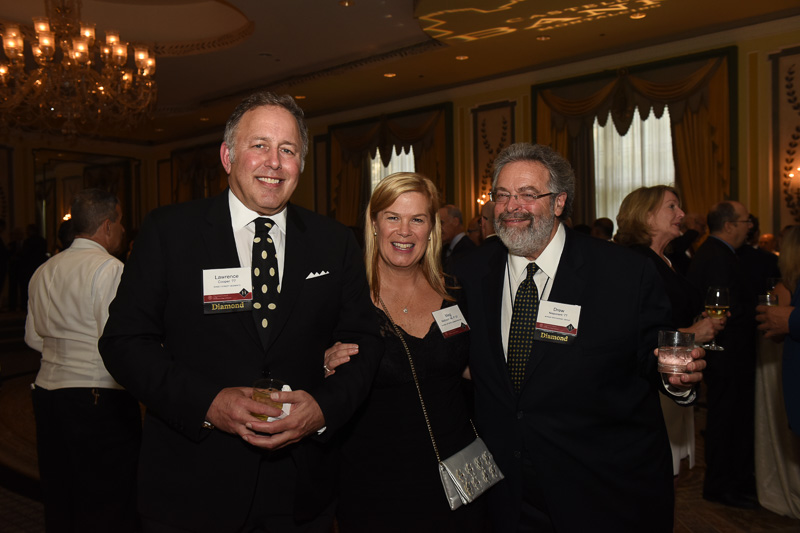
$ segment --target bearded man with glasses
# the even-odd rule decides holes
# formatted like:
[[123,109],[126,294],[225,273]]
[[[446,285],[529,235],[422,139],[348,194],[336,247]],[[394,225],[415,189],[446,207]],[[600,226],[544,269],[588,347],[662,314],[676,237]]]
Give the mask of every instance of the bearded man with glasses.
[[568,162],[547,146],[519,143],[507,147],[495,160],[492,197],[498,241],[482,247],[458,264],[455,272],[463,294],[471,336],[469,365],[475,385],[476,426],[507,479],[487,494],[495,531],[620,532],[671,532],[673,528],[673,496],[671,454],[657,394],[666,393],[680,404],[693,403],[705,363],[703,349],[694,349],[689,374],[659,376],[655,354],[657,331],[670,322],[669,302],[653,265],[645,258],[622,247],[567,229],[562,221],[570,216],[574,195],[574,174]]

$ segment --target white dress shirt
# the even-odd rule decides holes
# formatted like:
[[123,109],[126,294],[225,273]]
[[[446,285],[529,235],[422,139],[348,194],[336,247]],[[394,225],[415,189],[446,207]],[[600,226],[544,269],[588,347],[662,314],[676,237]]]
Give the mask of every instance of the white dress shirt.
[[[507,257],[507,262],[505,271],[501,315],[501,329],[504,354],[507,358],[508,341],[513,310],[514,299],[519,286],[527,277],[527,265],[532,262],[525,257],[513,255],[509,253]],[[564,247],[565,237],[565,230],[561,223],[557,221],[558,227],[555,235],[535,262],[539,270],[534,274],[534,279],[539,295],[539,300],[544,302],[548,299]]]
[[[231,214],[231,220],[240,266],[250,268],[252,264],[252,251],[255,228],[254,219],[264,216],[247,208],[229,189],[229,203]],[[282,280],[284,269],[286,231],[287,219],[286,208],[278,213],[269,217],[274,223],[269,233],[276,249],[276,258],[278,265],[279,284]]]
[[37,269],[30,281],[25,340],[30,347],[42,353],[41,367],[34,382],[37,386],[50,390],[76,387],[121,389],[105,368],[97,346],[108,317],[108,307],[115,296],[124,264],[107,252],[103,246],[89,239],[77,238],[68,249],[54,256]]

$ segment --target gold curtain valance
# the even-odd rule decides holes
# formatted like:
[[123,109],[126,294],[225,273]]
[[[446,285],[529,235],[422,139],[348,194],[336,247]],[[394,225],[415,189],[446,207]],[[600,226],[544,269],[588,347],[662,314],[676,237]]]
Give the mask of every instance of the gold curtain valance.
[[694,62],[655,69],[632,74],[626,69],[619,69],[616,78],[609,81],[593,81],[540,91],[541,99],[550,109],[553,126],[559,130],[566,128],[571,137],[578,136],[582,128],[590,127],[596,117],[601,125],[605,126],[609,113],[620,136],[626,134],[634,117],[634,109],[638,107],[643,118],[648,117],[651,107],[659,118],[663,113],[664,106],[668,106],[673,123],[680,123],[687,108],[696,113],[702,104],[707,105],[709,82],[725,61],[726,57],[716,57],[700,62]]

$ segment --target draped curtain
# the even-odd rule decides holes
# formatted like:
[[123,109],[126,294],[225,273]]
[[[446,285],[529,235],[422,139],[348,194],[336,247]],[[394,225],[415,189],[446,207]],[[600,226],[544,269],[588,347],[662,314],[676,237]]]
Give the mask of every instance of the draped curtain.
[[592,126],[596,117],[603,126],[610,117],[620,135],[626,134],[635,116],[636,106],[645,114],[652,108],[659,117],[668,105],[671,123],[676,174],[676,186],[682,193],[685,210],[705,213],[710,205],[730,196],[731,128],[728,64],[729,51],[723,51],[702,59],[692,58],[680,63],[647,65],[632,72],[628,69],[620,69],[614,75],[594,77],[531,90],[536,94],[537,142],[549,145],[567,158],[572,164],[576,174],[575,222],[590,223],[595,219]]
[[447,160],[449,143],[448,121],[451,112],[449,104],[413,111],[399,115],[382,116],[355,124],[332,127],[330,132],[331,148],[331,164],[330,213],[339,221],[348,226],[358,226],[361,222],[360,217],[368,198],[369,168],[368,161],[375,157],[379,148],[384,166],[388,164],[392,154],[398,148],[405,150],[412,146],[414,152],[416,171],[428,177],[436,184],[442,198],[446,197],[448,170]]
[[171,156],[172,182],[172,203],[179,203],[191,200],[212,197],[224,191],[227,186],[227,176],[220,159],[220,145],[217,143],[173,151]]

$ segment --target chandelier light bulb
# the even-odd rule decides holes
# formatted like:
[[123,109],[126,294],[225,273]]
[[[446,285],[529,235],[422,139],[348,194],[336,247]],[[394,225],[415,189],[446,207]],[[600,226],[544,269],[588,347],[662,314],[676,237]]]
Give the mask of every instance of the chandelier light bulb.
[[113,45],[113,61],[115,65],[120,67],[124,66],[127,61],[127,54],[128,42],[118,42]]
[[94,45],[95,38],[96,34],[95,29],[95,23],[83,23],[82,21],[80,33],[83,37],[87,39],[88,45],[90,47]]
[[117,31],[113,30],[107,30],[106,35],[106,44],[112,46],[116,43],[118,43],[120,39],[119,34]]
[[146,46],[134,46],[134,56],[136,67],[139,69],[143,69],[147,68],[147,61],[149,57],[149,52]]
[[49,19],[46,17],[33,17],[34,27],[37,34],[43,32],[49,32],[50,28]]

